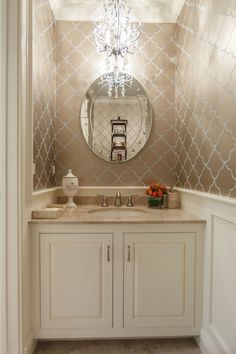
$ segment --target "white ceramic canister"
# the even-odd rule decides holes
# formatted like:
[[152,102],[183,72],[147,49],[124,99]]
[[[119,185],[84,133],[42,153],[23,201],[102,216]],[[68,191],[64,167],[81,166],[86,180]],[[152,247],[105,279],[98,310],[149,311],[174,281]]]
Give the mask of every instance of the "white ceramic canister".
[[62,181],[62,185],[63,189],[73,189],[78,188],[79,184],[78,179],[78,177],[74,176],[71,169],[69,169],[68,173],[63,177]]
[[71,170],[72,169],[69,169],[68,174],[63,177],[62,181],[62,185],[63,191],[68,198],[68,202],[66,206],[68,208],[74,208],[77,206],[73,201],[73,195],[74,197],[77,193],[79,184],[78,177],[74,176]]

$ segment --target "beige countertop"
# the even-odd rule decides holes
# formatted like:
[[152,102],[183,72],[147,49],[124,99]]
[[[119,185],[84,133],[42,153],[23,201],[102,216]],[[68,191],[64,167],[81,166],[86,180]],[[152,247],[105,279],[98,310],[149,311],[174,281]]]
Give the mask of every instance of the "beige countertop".
[[76,208],[71,210],[65,210],[62,216],[56,219],[33,219],[29,220],[29,223],[35,224],[39,223],[56,224],[76,223],[81,224],[117,224],[127,223],[131,224],[160,223],[205,223],[205,220],[179,209],[159,209],[149,208],[143,205],[136,205],[132,208],[127,208],[126,206],[101,208],[100,206],[92,205],[81,205]]

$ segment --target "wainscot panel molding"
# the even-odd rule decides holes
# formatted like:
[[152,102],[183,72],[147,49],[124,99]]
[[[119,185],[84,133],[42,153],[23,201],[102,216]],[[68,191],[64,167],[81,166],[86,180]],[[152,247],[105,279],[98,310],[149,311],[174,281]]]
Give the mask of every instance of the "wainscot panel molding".
[[236,238],[236,200],[229,198],[211,195],[212,194],[180,189],[181,193],[182,208],[185,210],[191,210],[192,213],[207,220],[205,237],[204,274],[204,292],[203,315],[203,328],[200,336],[197,340],[203,353],[218,354],[232,354],[236,352],[236,339],[232,332],[236,325],[235,321],[236,313],[234,302],[236,297],[236,283],[234,271],[236,267],[236,260],[232,250],[235,250]]

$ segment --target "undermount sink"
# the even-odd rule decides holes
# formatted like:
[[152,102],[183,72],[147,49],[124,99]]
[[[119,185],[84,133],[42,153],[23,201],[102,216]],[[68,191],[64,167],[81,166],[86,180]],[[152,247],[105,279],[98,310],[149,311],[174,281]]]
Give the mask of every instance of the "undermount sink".
[[112,216],[121,217],[132,217],[139,216],[143,215],[147,213],[147,211],[143,209],[133,208],[128,208],[112,207],[114,208],[109,207],[111,208],[92,209],[89,210],[89,213],[94,215],[101,216],[109,216],[114,217]]

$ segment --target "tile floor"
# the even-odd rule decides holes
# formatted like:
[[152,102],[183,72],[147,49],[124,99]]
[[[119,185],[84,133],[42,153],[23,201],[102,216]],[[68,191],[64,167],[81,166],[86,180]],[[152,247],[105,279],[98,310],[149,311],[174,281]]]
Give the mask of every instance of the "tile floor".
[[101,340],[69,341],[39,342],[34,354],[202,354],[193,338],[187,338],[185,339],[148,339],[126,340]]

